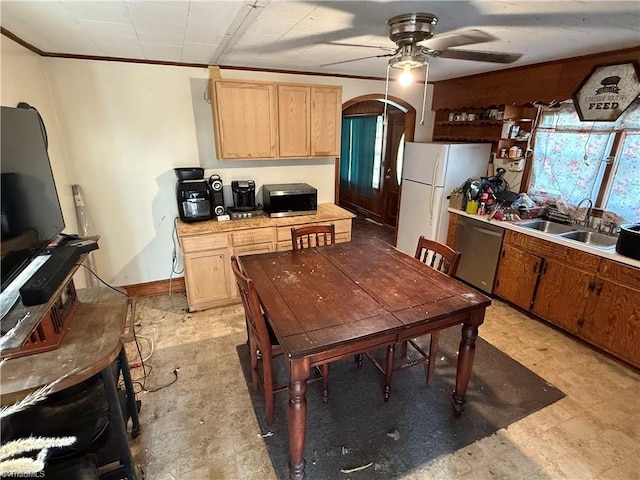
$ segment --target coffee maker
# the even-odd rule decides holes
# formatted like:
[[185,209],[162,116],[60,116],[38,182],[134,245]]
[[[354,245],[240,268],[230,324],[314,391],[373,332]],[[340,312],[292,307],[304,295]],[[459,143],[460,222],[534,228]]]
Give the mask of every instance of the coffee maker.
[[231,185],[234,203],[233,209],[236,211],[250,211],[255,210],[255,182],[252,180],[243,180],[239,181],[232,181]]
[[196,167],[176,168],[174,170],[178,180],[176,186],[176,193],[179,215],[181,220],[185,222],[193,222],[209,220],[213,218],[214,213],[212,203],[212,199],[209,182],[204,177],[204,169]]
[[234,206],[227,209],[231,219],[242,219],[251,218],[263,215],[263,211],[256,208],[255,197],[255,182],[252,180],[231,181],[231,188],[234,202]]

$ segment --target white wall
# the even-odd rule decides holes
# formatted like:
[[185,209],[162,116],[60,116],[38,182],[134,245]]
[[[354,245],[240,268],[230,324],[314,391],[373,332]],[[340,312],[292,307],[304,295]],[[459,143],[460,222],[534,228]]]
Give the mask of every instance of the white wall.
[[67,232],[77,232],[75,208],[71,193],[72,177],[67,160],[58,125],[58,121],[43,59],[35,54],[2,36],[0,41],[1,53],[1,79],[0,100],[1,106],[16,107],[19,102],[25,102],[36,108],[41,115],[46,125],[49,142],[48,152],[55,179],[56,186],[61,202]]
[[[205,98],[209,70],[202,68],[164,66],[97,61],[47,58],[39,60],[48,79],[74,183],[83,187],[91,233],[101,235],[100,248],[96,253],[97,268],[102,278],[114,285],[127,285],[167,279],[171,273],[173,221],[177,215],[174,166],[203,166],[208,174],[219,173],[227,187],[233,179],[254,179],[258,188],[264,183],[287,182],[307,182],[317,187],[320,202],[334,202],[334,159],[259,161],[218,161],[215,152],[211,107]],[[365,94],[384,93],[384,82],[300,75],[224,70],[221,77],[261,80],[342,85],[344,101]],[[391,88],[390,94],[405,99],[421,112],[422,89],[417,86],[406,94]],[[416,141],[428,141],[432,129],[432,116],[428,115],[427,125],[416,127]],[[21,80],[9,73],[11,83],[19,90]],[[46,77],[41,71],[30,72],[29,76]],[[64,203],[70,203],[70,189]],[[4,71],[5,61],[3,48],[2,66]],[[430,113],[430,94],[427,109]]]

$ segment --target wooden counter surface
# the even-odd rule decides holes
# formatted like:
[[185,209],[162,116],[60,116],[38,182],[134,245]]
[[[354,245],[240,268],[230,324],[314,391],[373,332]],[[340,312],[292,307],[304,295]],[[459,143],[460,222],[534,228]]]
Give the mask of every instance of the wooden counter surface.
[[186,223],[180,220],[177,221],[177,232],[179,237],[212,233],[221,233],[246,229],[254,229],[264,227],[275,227],[317,222],[328,222],[348,218],[354,218],[356,215],[334,204],[318,204],[318,212],[314,215],[308,215],[277,218],[273,218],[266,216],[256,218],[241,220],[232,220],[220,222],[213,220],[201,222]]

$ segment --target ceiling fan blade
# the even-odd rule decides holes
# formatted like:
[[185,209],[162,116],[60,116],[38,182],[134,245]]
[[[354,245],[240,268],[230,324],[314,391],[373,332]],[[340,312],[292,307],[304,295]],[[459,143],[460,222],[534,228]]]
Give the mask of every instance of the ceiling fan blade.
[[345,46],[351,47],[368,48],[372,48],[386,51],[393,52],[397,51],[397,47],[386,47],[375,45],[360,44],[354,43],[332,42],[326,42],[330,45]]
[[390,53],[388,54],[384,54],[371,56],[361,57],[353,59],[343,61],[335,62],[319,65],[321,67],[331,66],[336,65],[348,63],[362,60],[374,58],[387,57],[393,56],[397,53]]
[[497,39],[498,38],[486,32],[477,29],[473,29],[466,32],[452,34],[448,35],[436,36],[426,41],[419,43],[419,45],[436,50],[444,50],[448,48],[468,45],[489,42]]
[[440,52],[436,55],[443,58],[466,60],[506,64],[510,64],[518,60],[523,54],[512,53],[469,50],[457,50],[449,49]]

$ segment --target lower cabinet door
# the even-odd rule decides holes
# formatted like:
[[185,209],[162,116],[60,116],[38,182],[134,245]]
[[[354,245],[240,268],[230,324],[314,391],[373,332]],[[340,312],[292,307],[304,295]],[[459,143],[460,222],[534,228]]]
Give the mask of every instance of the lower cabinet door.
[[594,273],[586,272],[547,258],[543,266],[535,296],[532,312],[553,323],[574,333],[578,331],[578,323],[585,309],[595,277]]
[[190,310],[200,309],[215,306],[216,302],[221,302],[227,300],[233,296],[231,278],[230,249],[226,248],[187,254],[184,256],[185,268],[185,278],[187,293],[187,298]]
[[540,269],[543,259],[523,251],[508,244],[504,244],[500,256],[497,275],[497,280],[494,293],[504,299],[526,310],[530,309]]
[[640,290],[619,283],[598,278],[595,282],[592,294],[586,307],[583,321],[579,330],[579,335],[589,341],[628,361],[636,366],[640,366]]

